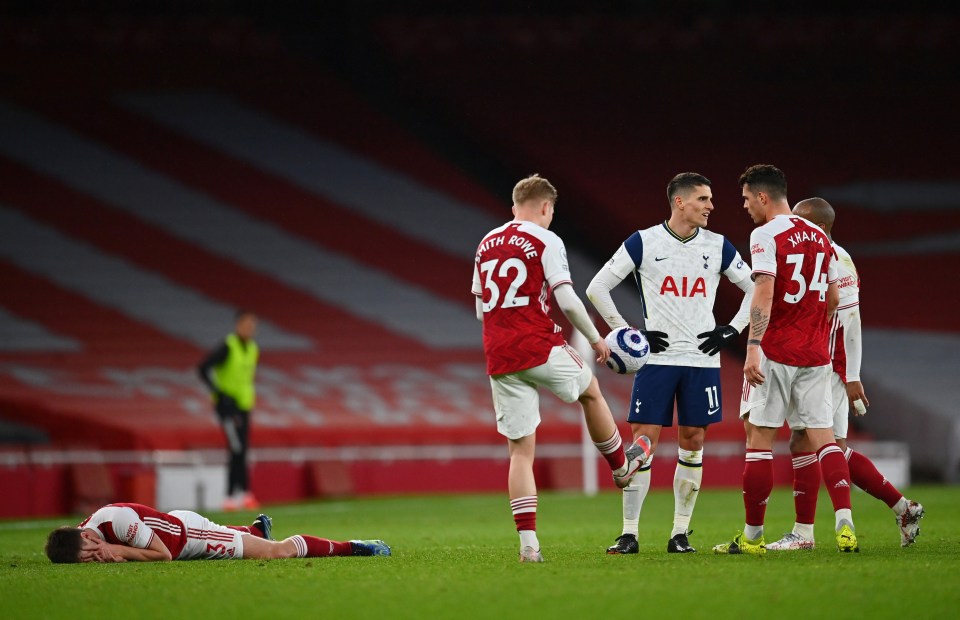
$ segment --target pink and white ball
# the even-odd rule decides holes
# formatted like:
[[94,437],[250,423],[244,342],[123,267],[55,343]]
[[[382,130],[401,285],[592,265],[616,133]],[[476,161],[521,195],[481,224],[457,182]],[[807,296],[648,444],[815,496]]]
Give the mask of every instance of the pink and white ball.
[[644,335],[637,329],[630,327],[621,327],[610,332],[604,339],[610,349],[611,354],[605,365],[618,374],[635,374],[647,362],[650,352],[650,346]]

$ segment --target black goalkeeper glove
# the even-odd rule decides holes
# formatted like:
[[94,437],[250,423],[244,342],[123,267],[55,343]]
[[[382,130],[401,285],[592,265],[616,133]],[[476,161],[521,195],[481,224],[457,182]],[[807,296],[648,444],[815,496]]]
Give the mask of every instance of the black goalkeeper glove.
[[668,335],[666,333],[658,331],[653,331],[639,330],[647,340],[650,346],[651,353],[659,353],[664,351],[669,345],[667,339]]
[[736,329],[729,325],[718,325],[713,330],[698,334],[696,338],[705,338],[697,348],[703,352],[711,356],[716,354],[723,348],[727,346],[735,340],[739,333]]

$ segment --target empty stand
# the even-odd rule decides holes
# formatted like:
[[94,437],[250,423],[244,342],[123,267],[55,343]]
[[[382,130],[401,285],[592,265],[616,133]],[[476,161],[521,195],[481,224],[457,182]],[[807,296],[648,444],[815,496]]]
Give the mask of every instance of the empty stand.
[[[507,469],[503,440],[495,431],[470,287],[473,250],[483,233],[509,218],[509,186],[485,188],[436,153],[321,62],[296,57],[251,24],[175,18],[101,23],[94,18],[54,16],[32,23],[29,38],[7,21],[0,28],[0,111],[0,419],[39,430],[41,443],[0,452],[4,492],[22,498],[8,514],[52,514],[110,497],[147,498],[158,493],[155,467],[217,467],[224,443],[194,366],[230,327],[233,308],[250,307],[263,316],[257,404],[253,417],[254,489],[266,502],[357,493],[501,489]],[[736,174],[756,158],[773,159],[791,174],[792,198],[880,177],[956,174],[929,150],[934,119],[950,105],[919,91],[900,97],[927,115],[913,115],[878,137],[873,129],[886,121],[892,97],[862,80],[810,97],[796,68],[777,83],[784,92],[762,104],[739,95],[719,70],[741,56],[704,54],[731,25],[705,23],[679,38],[664,36],[664,23],[555,22],[531,40],[526,22],[440,19],[375,23],[373,36],[424,109],[450,121],[518,175],[538,170],[560,187],[557,224],[567,243],[578,291],[630,231],[668,216],[662,188],[679,169],[698,169],[714,180],[717,209],[710,224],[744,249],[751,225],[740,210]],[[862,264],[866,324],[957,331],[951,317],[931,311],[937,261],[957,254],[949,244],[935,256],[871,254]],[[844,244],[882,244],[928,233],[927,216],[946,227],[960,226],[956,209],[877,210],[837,190]],[[539,438],[555,487],[569,486],[581,431],[579,409],[545,397]],[[724,352],[725,421],[711,428],[720,484],[736,484],[743,436],[737,412],[742,359]],[[602,386],[618,420],[629,404],[630,380],[600,370]],[[880,283],[909,273],[918,294],[893,296]],[[717,319],[735,313],[740,290],[723,285]],[[761,49],[786,50],[797,35],[776,28]],[[854,113],[835,110],[849,97],[866,97],[876,104]],[[630,317],[639,318],[629,291],[618,291]],[[668,429],[661,458],[670,459],[675,430]],[[850,141],[859,143],[857,158],[844,151]],[[895,155],[929,149],[907,162]],[[812,23],[819,41],[833,37]],[[584,57],[597,51],[601,69]],[[668,484],[665,466],[654,483]],[[892,50],[904,49],[893,32]]]

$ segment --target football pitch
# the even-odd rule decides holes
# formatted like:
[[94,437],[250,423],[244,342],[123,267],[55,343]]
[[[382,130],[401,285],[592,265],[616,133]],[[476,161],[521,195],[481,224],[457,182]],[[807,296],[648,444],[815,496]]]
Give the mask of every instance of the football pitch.
[[[829,497],[820,491],[816,550],[755,556],[713,556],[711,545],[729,540],[742,525],[743,514],[740,490],[704,490],[699,498],[691,540],[698,554],[669,555],[664,551],[672,520],[673,496],[669,490],[650,493],[641,516],[640,555],[608,557],[603,551],[620,532],[620,495],[610,492],[591,498],[575,494],[541,494],[537,525],[546,563],[518,564],[516,537],[505,494],[360,499],[267,507],[277,539],[299,532],[337,539],[382,537],[393,546],[393,557],[179,562],[160,564],[52,565],[42,553],[45,536],[51,528],[80,519],[0,522],[0,602],[3,618],[305,618],[606,618],[683,618],[954,617],[960,604],[960,487],[924,486],[910,488],[906,496],[924,503],[927,513],[916,545],[902,550],[891,510],[858,490],[854,495],[854,512],[862,553],[841,555],[835,550]],[[776,539],[793,524],[790,489],[775,489],[767,514],[767,540]],[[207,514],[220,523],[249,523],[254,513]]]

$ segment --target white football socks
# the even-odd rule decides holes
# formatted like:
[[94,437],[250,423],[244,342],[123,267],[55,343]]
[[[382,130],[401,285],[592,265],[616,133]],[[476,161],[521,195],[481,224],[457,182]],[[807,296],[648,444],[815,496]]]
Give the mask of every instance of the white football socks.
[[650,469],[650,460],[640,468],[627,487],[623,489],[622,501],[623,513],[623,534],[631,534],[638,537],[639,517],[643,503],[649,491],[651,478]]
[[751,541],[754,541],[762,537],[764,533],[764,525],[757,526],[753,526],[745,523],[744,532],[744,537]]
[[679,457],[673,484],[675,500],[675,511],[671,537],[687,532],[699,492],[702,479],[702,464],[703,450],[691,451],[678,448]]
[[528,530],[520,530],[519,532],[521,550],[524,547],[531,547],[536,550],[540,551],[540,544],[537,537],[536,531]]
[[902,496],[895,505],[891,507],[897,516],[901,516],[907,510],[909,503],[907,499]]
[[851,526],[851,529],[855,529],[853,525],[852,513],[852,509],[840,509],[835,511],[835,530],[839,531],[843,524],[845,523]]
[[807,524],[795,522],[793,529],[793,533],[808,541],[815,541],[814,534],[814,524]]

